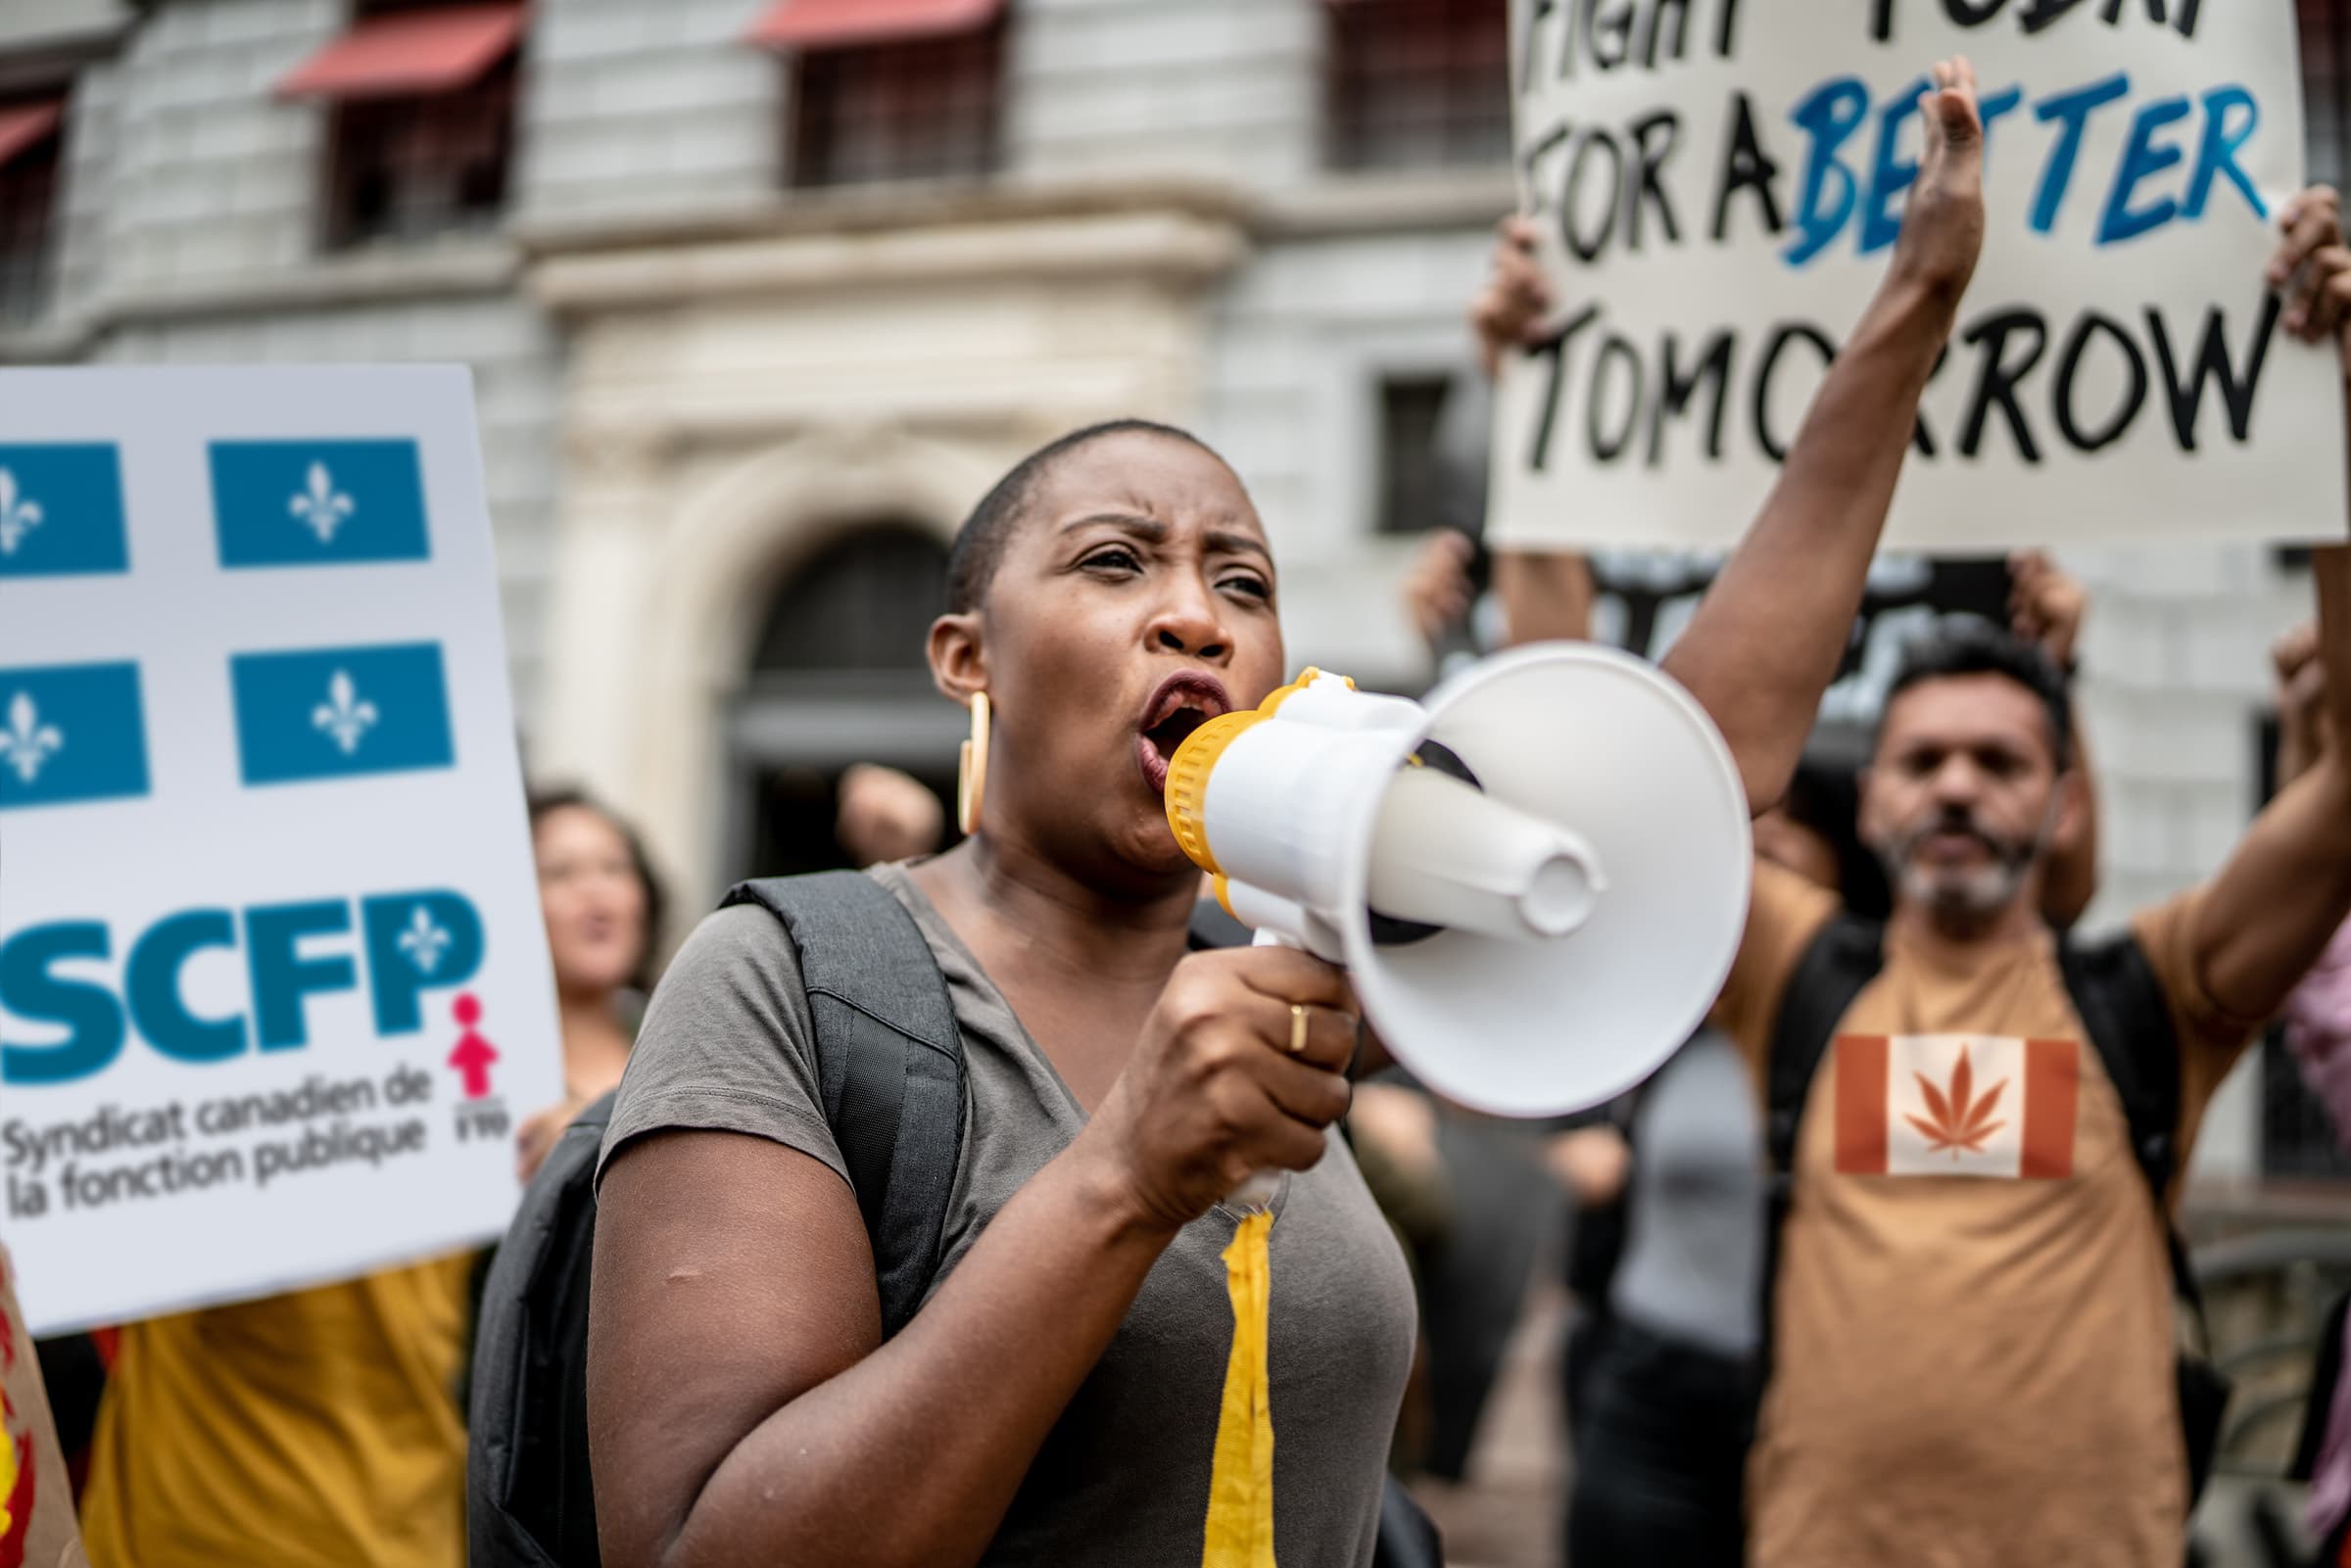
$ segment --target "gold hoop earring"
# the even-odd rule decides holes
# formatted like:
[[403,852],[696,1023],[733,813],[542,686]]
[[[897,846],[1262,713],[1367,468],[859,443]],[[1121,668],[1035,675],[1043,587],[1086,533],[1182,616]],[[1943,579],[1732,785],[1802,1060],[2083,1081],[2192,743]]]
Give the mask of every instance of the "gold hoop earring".
[[989,753],[991,719],[990,701],[984,690],[974,694],[971,704],[971,737],[962,743],[959,758],[957,819],[960,832],[967,837],[977,833],[984,803]]

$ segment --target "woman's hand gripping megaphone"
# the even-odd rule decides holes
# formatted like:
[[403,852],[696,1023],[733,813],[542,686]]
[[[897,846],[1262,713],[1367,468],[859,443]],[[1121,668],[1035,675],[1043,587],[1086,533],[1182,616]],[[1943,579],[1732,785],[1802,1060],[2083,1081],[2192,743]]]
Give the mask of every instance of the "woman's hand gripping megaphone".
[[1345,972],[1300,950],[1269,946],[1196,954],[1180,963],[1146,1022],[1136,1051],[1080,1138],[1091,1143],[1127,1198],[1151,1222],[1174,1230],[1246,1189],[1260,1172],[1309,1169],[1323,1156],[1326,1128],[1346,1113],[1352,1096],[1346,1069],[1357,1047],[1359,1009]]

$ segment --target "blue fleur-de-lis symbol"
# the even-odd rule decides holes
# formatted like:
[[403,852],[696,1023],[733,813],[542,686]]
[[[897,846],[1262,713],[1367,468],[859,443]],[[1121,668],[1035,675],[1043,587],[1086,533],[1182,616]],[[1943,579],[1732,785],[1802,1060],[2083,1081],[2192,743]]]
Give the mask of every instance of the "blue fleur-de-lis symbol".
[[426,908],[420,904],[415,907],[409,924],[397,939],[397,946],[408,955],[421,974],[429,975],[434,973],[445,951],[454,939],[449,931],[434,922]]
[[328,734],[347,756],[355,753],[364,734],[378,722],[379,714],[372,703],[358,696],[354,683],[347,671],[336,670],[329,681],[328,700],[313,708],[312,726]]
[[27,533],[44,521],[43,510],[39,503],[22,495],[15,475],[8,468],[0,467],[0,555],[13,554]]
[[305,491],[290,499],[289,513],[302,519],[315,534],[322,545],[331,544],[336,530],[357,509],[353,498],[338,491],[330,472],[323,462],[312,461],[308,471]]
[[43,724],[29,692],[18,691],[7,709],[7,728],[0,731],[0,758],[5,758],[25,784],[33,784],[49,758],[65,746],[65,736],[53,725]]

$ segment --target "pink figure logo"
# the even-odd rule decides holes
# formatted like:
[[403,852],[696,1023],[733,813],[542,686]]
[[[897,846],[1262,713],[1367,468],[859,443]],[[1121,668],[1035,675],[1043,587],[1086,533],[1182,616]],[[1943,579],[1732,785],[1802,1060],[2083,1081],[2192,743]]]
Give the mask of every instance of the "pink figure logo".
[[491,1043],[474,1028],[482,1014],[481,1005],[471,993],[464,993],[456,998],[452,1012],[462,1031],[446,1064],[462,1075],[464,1096],[468,1099],[482,1099],[490,1093],[490,1067],[500,1060],[500,1054]]

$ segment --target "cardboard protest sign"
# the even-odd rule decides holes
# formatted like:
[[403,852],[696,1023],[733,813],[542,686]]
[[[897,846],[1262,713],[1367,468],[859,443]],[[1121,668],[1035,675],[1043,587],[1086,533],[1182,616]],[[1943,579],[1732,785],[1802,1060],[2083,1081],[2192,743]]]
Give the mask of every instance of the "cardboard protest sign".
[[350,1276],[495,1237],[515,1203],[511,1123],[561,1094],[552,994],[522,794],[469,382],[454,367],[387,370],[0,370],[0,837],[8,893],[0,908],[0,1222],[20,1259],[25,1315],[41,1334]]
[[1932,385],[1887,538],[1892,547],[1982,552],[2025,544],[2339,537],[2346,512],[2341,395],[2334,354],[2287,338],[2264,276],[2279,209],[2302,183],[2303,120],[2292,5],[2215,6],[2182,0],[1512,0],[1513,61],[1521,200],[1540,224],[1562,308],[1543,347],[1509,367],[1498,404],[1491,539],[1502,545],[1726,546],[1752,519],[1832,356],[1883,277],[1924,137],[1915,104],[1935,59],[1966,53],[1978,67],[1987,131],[1988,240],[1982,265]]
[[81,1568],[87,1561],[79,1542],[72,1496],[37,1360],[18,1302],[7,1251],[0,1247],[0,1568]]

